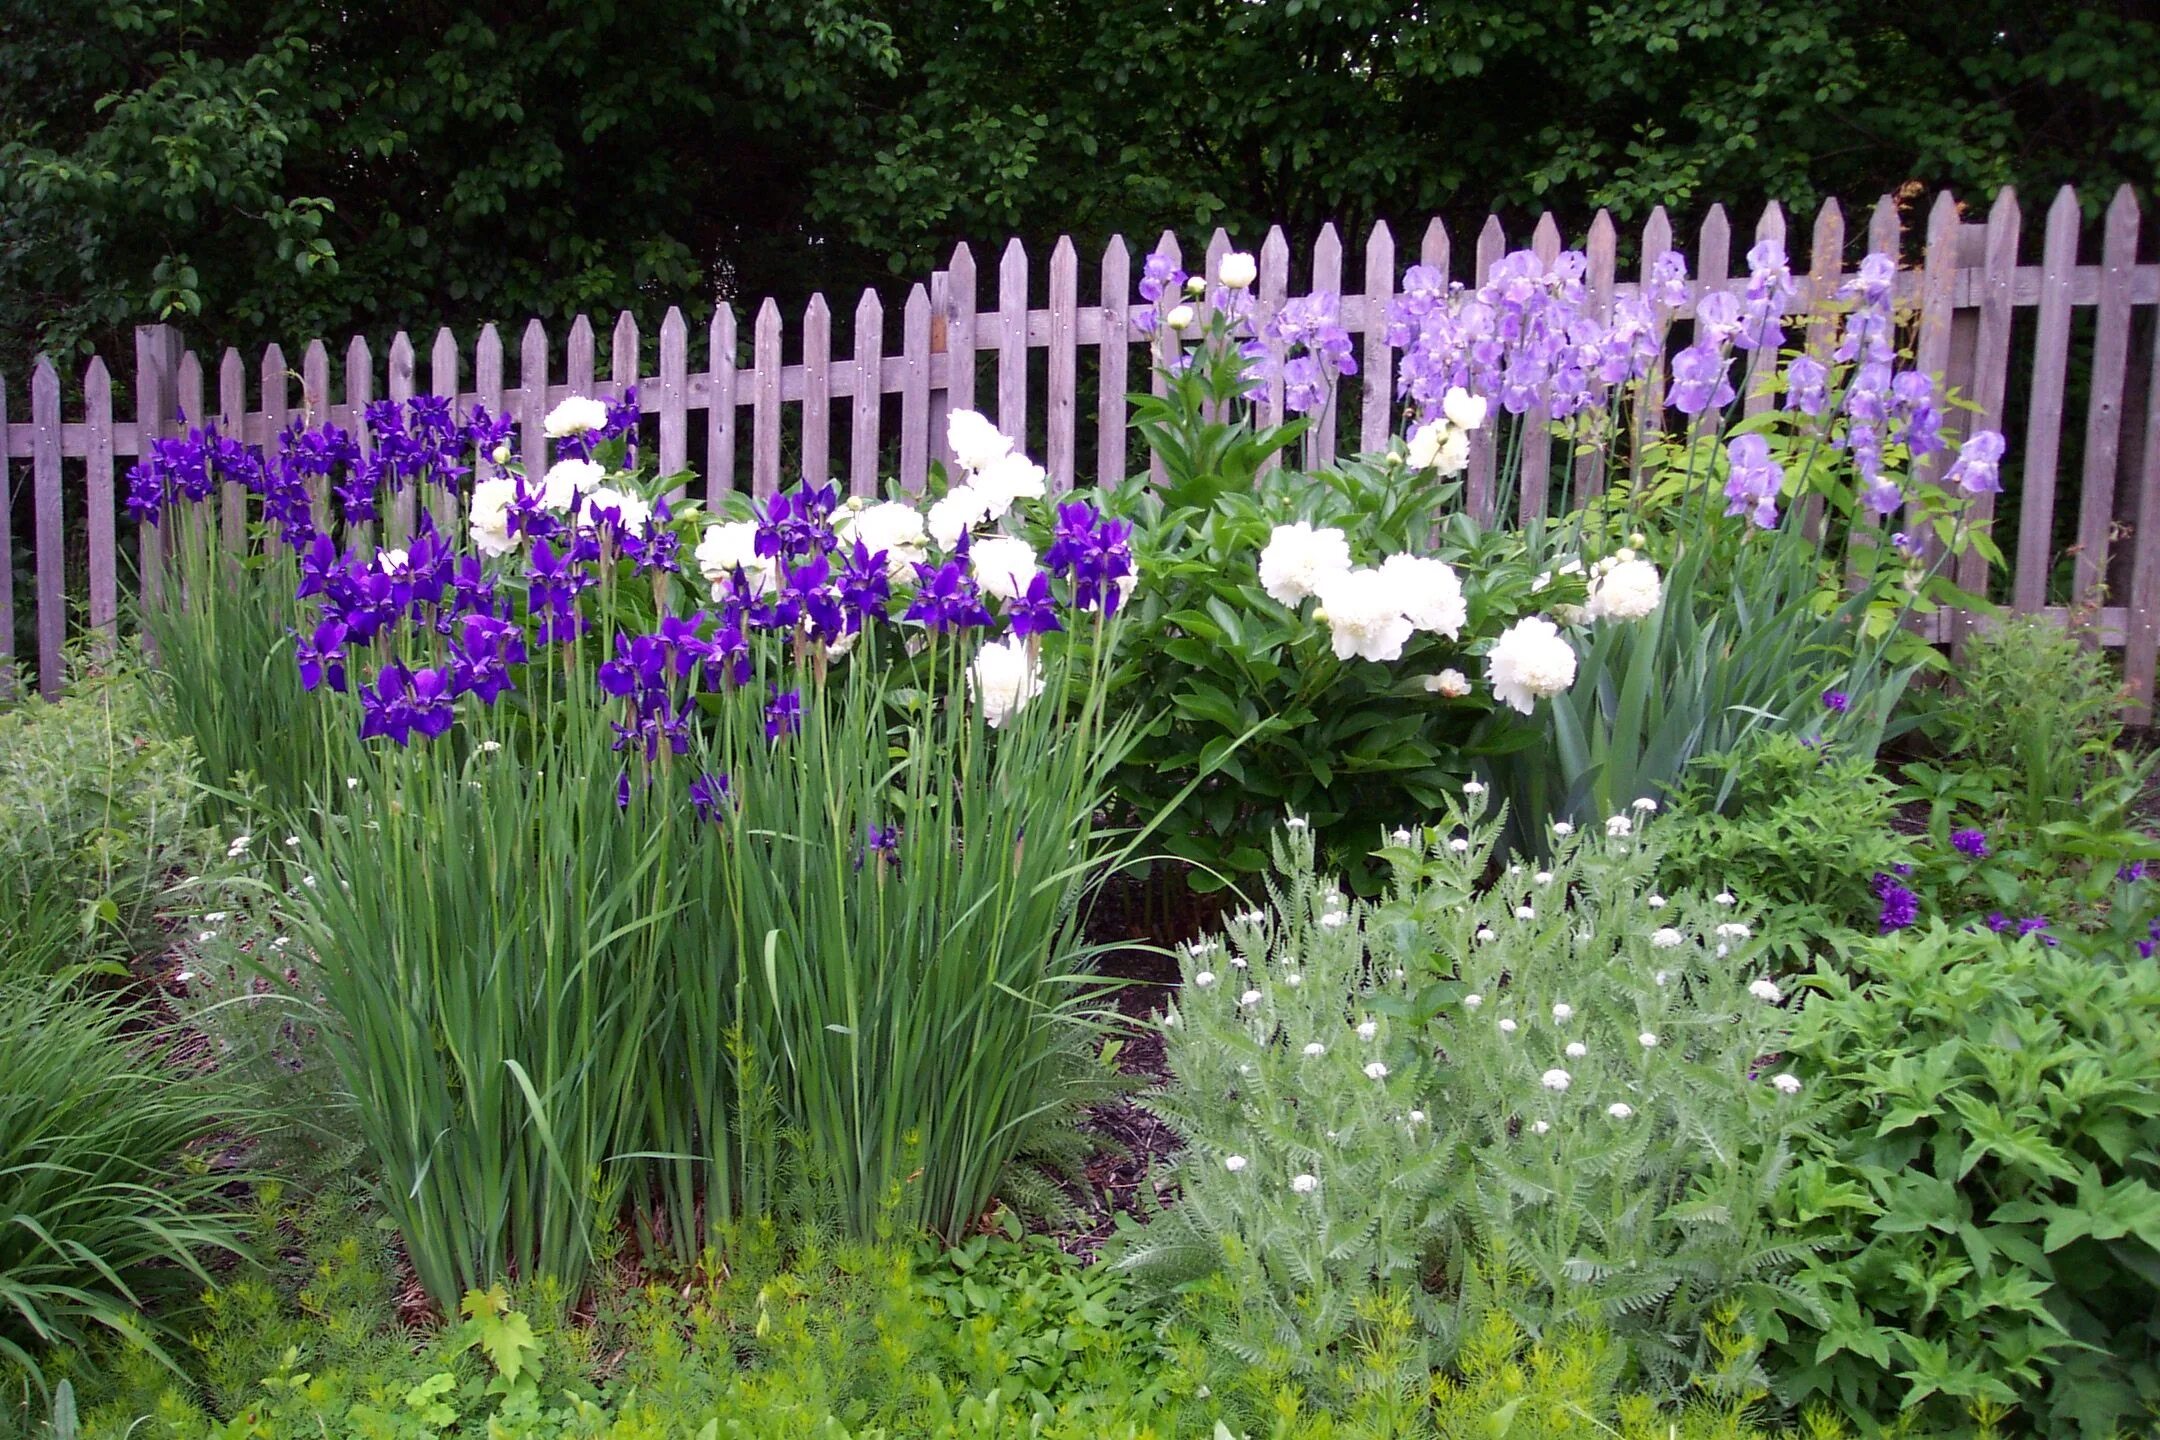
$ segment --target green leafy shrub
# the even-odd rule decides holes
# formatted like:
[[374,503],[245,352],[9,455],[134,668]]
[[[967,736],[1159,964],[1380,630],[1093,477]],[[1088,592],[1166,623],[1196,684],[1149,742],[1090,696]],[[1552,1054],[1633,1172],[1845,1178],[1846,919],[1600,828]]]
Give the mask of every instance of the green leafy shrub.
[[1651,895],[1654,854],[1645,811],[1614,817],[1593,837],[1560,835],[1549,870],[1509,864],[1485,885],[1500,820],[1475,811],[1386,848],[1395,882],[1382,904],[1349,903],[1315,874],[1309,832],[1293,827],[1279,849],[1273,909],[1234,919],[1224,940],[1190,947],[1181,961],[1185,990],[1164,1024],[1173,1081],[1146,1102],[1189,1141],[1172,1172],[1178,1202],[1129,1240],[1120,1262],[1161,1288],[1199,1287],[1235,1318],[1214,1340],[1239,1355],[1305,1355],[1314,1371],[1361,1344],[1376,1305],[1409,1305],[1442,1360],[1461,1342],[1466,1319],[1496,1309],[1535,1335],[1566,1324],[1609,1332],[1637,1375],[1669,1394],[1698,1381],[1741,1392],[1762,1384],[1756,1365],[1713,1354],[1707,1333],[1727,1306],[1749,1328],[1811,1303],[1784,1278],[1814,1244],[1772,1221],[1775,1187],[1812,1107],[1789,1076],[1758,1076],[1785,1024],[1759,937],[1730,901]]
[[245,1127],[245,1092],[165,1066],[127,1038],[140,1016],[43,987],[19,984],[0,988],[0,1217],[0,1357],[39,1377],[39,1351],[58,1342],[77,1346],[99,1332],[158,1350],[169,1305],[211,1282],[207,1266],[216,1256],[241,1254],[241,1226],[220,1193],[231,1178],[210,1173],[195,1147],[227,1127]]
[[2160,1033],[2160,962],[2112,944],[2089,947],[2073,935],[2054,945],[1941,922],[1868,944],[1810,978],[1789,1060],[1827,1110],[1785,1189],[1794,1218],[1834,1245],[1797,1277],[1828,1323],[1797,1324],[1778,1354],[1794,1395],[1823,1395],[1858,1415],[1947,1426],[2016,1409],[2019,1434],[2106,1436],[2160,1414]]
[[1760,731],[1740,751],[1704,758],[1703,769],[1732,778],[1721,810],[1706,778],[1692,781],[1659,834],[1665,850],[1659,878],[1675,888],[1735,891],[1763,905],[1776,919],[1768,940],[1790,958],[1803,964],[1806,951],[1854,931],[1874,932],[1879,903],[1872,877],[1914,860],[1913,845],[1893,830],[1897,788],[1877,771],[1872,759],[1820,738]]
[[157,911],[179,874],[197,860],[199,842],[193,823],[192,767],[188,747],[157,734],[139,675],[78,667],[71,689],[56,703],[33,699],[0,715],[0,981],[117,969],[153,943]]

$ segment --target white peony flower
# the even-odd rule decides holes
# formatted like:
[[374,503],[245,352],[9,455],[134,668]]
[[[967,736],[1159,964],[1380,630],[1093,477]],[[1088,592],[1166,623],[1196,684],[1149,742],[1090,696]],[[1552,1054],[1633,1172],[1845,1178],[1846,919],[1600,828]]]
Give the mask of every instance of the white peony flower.
[[1256,282],[1257,274],[1257,265],[1254,255],[1244,252],[1230,252],[1223,257],[1218,268],[1218,280],[1226,287],[1233,290],[1247,289]]
[[570,458],[558,461],[550,467],[542,481],[537,503],[542,508],[558,513],[568,513],[576,496],[594,492],[603,482],[606,472],[602,466],[587,459]]
[[968,484],[954,487],[931,506],[926,526],[939,547],[949,550],[956,547],[962,534],[993,519],[989,498]]
[[1385,1079],[1389,1072],[1387,1067],[1383,1062],[1375,1061],[1364,1066],[1364,1074],[1370,1079],[1377,1081]]
[[1245,1156],[1233,1154],[1225,1157],[1224,1162],[1225,1169],[1232,1173],[1241,1172],[1247,1168],[1249,1162]]
[[1382,562],[1377,574],[1396,591],[1395,602],[1403,615],[1418,630],[1456,638],[1467,619],[1467,607],[1460,578],[1454,568],[1437,559],[1398,553]]
[[1171,330],[1182,331],[1190,327],[1196,319],[1196,311],[1190,303],[1180,303],[1171,310],[1165,318],[1164,322]]
[[640,496],[601,484],[586,494],[586,515],[591,518],[603,513],[612,513],[619,530],[632,534],[641,534],[650,522],[652,511],[651,503]]
[[469,504],[469,534],[476,548],[486,556],[500,556],[515,550],[522,541],[522,536],[512,534],[510,527],[510,508],[516,501],[517,485],[513,478],[499,477],[481,481],[474,486]]
[[1317,1189],[1319,1183],[1316,1177],[1308,1173],[1302,1173],[1292,1178],[1290,1182],[1290,1187],[1295,1193],[1308,1194]]
[[757,524],[751,520],[716,524],[707,527],[694,553],[700,572],[716,590],[727,584],[736,570],[741,568],[752,594],[760,594],[771,588],[775,581],[774,558],[758,554],[756,548]]
[[1781,1093],[1789,1096],[1798,1093],[1803,1086],[1798,1077],[1788,1072],[1781,1072],[1771,1078],[1771,1084]]
[[1488,411],[1488,401],[1482,397],[1473,396],[1461,386],[1453,386],[1446,391],[1442,400],[1442,410],[1449,422],[1465,431],[1476,430],[1484,424]]
[[1760,978],[1750,983],[1748,988],[1751,995],[1767,1003],[1778,1003],[1782,998],[1782,992],[1775,982],[1767,978]]
[[958,465],[969,472],[980,471],[1001,459],[1012,451],[1014,443],[981,413],[971,410],[954,410],[948,416],[948,444]]
[[385,548],[378,551],[375,564],[378,571],[386,575],[394,576],[404,573],[409,567],[409,552],[402,548]]
[[970,487],[983,499],[990,520],[1000,519],[1018,499],[1041,499],[1047,494],[1047,471],[1023,454],[1016,451],[999,458],[974,474]]
[[927,560],[928,532],[921,514],[911,504],[889,501],[872,505],[851,514],[836,527],[835,534],[842,546],[851,552],[854,544],[860,542],[869,553],[885,552],[888,577],[894,580],[911,578],[913,564]]
[[1555,1068],[1544,1072],[1540,1078],[1540,1082],[1543,1087],[1556,1092],[1565,1092],[1571,1084],[1571,1076],[1566,1070]]
[[582,396],[571,396],[558,403],[546,416],[543,427],[545,435],[553,440],[600,430],[606,426],[609,408],[599,400]]
[[1680,930],[1670,927],[1659,927],[1651,936],[1651,944],[1657,948],[1674,948],[1684,943],[1684,936]]
[[1616,1102],[1608,1107],[1608,1113],[1612,1118],[1624,1120],[1632,1117],[1634,1112],[1630,1106],[1624,1103]]
[[1040,669],[1024,641],[1017,637],[981,646],[970,665],[967,678],[969,692],[982,705],[986,724],[998,729],[1045,689]]
[[1447,698],[1459,698],[1468,694],[1471,688],[1468,678],[1458,669],[1448,668],[1425,678],[1424,685],[1427,692],[1439,694]]
[[1025,539],[1000,535],[984,538],[971,545],[969,556],[971,570],[977,583],[985,593],[1001,600],[1010,600],[1025,593],[1038,571],[1036,551]]
[[1661,580],[1656,566],[1646,558],[1624,559],[1592,577],[1583,609],[1590,620],[1638,621],[1655,612],[1661,602]]
[[1293,606],[1316,593],[1323,579],[1351,570],[1350,551],[1343,531],[1330,527],[1317,529],[1303,521],[1274,527],[1259,560],[1260,581],[1265,592],[1280,604]]
[[1360,658],[1385,663],[1399,659],[1415,628],[1403,612],[1403,599],[1398,585],[1378,570],[1356,569],[1320,577],[1317,592],[1330,632],[1334,653],[1338,659]]
[[1413,470],[1433,470],[1439,478],[1450,478],[1467,468],[1470,452],[1469,435],[1445,419],[1434,419],[1414,429],[1408,438],[1405,460]]
[[1537,700],[1564,693],[1574,682],[1577,666],[1575,653],[1550,620],[1535,616],[1520,620],[1503,632],[1487,654],[1487,677],[1496,698],[1526,715],[1532,713]]

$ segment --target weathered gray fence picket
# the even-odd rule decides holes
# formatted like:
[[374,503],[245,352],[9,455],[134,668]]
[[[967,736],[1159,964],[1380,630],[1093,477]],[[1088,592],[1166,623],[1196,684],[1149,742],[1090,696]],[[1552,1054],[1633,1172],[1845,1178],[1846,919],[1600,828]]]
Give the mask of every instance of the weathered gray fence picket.
[[[736,308],[720,303],[707,320],[702,369],[692,370],[689,318],[671,307],[659,327],[656,374],[642,374],[638,320],[618,316],[602,376],[593,324],[580,315],[559,341],[538,318],[516,333],[514,360],[493,323],[464,344],[446,328],[430,341],[424,382],[413,338],[396,333],[380,371],[364,337],[347,343],[335,393],[328,345],[309,340],[295,375],[281,346],[264,351],[251,398],[247,363],[236,350],[217,358],[212,405],[204,365],[170,326],[145,326],[137,334],[131,421],[113,416],[111,370],[95,357],[82,373],[83,418],[63,420],[61,375],[41,360],[25,386],[0,376],[0,490],[27,482],[33,500],[30,573],[40,687],[57,688],[73,600],[86,627],[113,631],[119,611],[115,472],[150,440],[206,416],[246,442],[267,443],[297,414],[329,418],[364,435],[360,412],[377,395],[443,394],[516,416],[523,461],[546,465],[545,413],[570,393],[614,394],[634,383],[655,424],[663,474],[700,461],[706,494],[774,492],[787,471],[870,495],[887,475],[917,491],[934,459],[947,460],[944,418],[954,408],[982,407],[1044,461],[1057,488],[1124,480],[1132,459],[1126,394],[1148,364],[1133,316],[1134,253],[1118,238],[1104,249],[1093,304],[1082,304],[1079,254],[1062,238],[1039,285],[1018,239],[1003,247],[987,297],[969,246],[906,296],[896,339],[879,295],[866,290],[836,351],[831,305],[814,295],[794,330],[770,298],[748,315],[747,354]],[[1945,422],[1953,441],[1979,425],[2002,427],[2013,393],[2024,400],[2006,472],[2017,506],[2016,534],[1997,537],[2013,565],[1999,596],[2021,613],[2091,612],[2102,644],[2121,648],[2137,720],[2149,720],[2160,633],[2160,263],[2137,264],[2140,206],[2128,186],[2112,197],[2093,254],[2072,189],[2053,197],[2032,264],[2016,195],[2004,189],[1979,221],[1941,193],[1926,214],[1918,267],[1900,270],[1897,295],[1918,312],[1919,359],[1973,402]],[[1343,291],[1344,238],[1324,226],[1300,266],[1279,227],[1258,240],[1257,310],[1263,320],[1293,294],[1333,290],[1362,362],[1356,395],[1338,394],[1304,443],[1307,463],[1381,444],[1400,418],[1384,316],[1405,264],[1459,264],[1447,227],[1433,219],[1406,256],[1384,223],[1366,237],[1358,292]],[[2069,607],[2048,606],[2072,370],[2087,375]],[[1853,258],[1846,217],[1835,199],[1820,207],[1806,244],[1788,239],[1804,308],[1827,301]],[[1714,204],[1689,248],[1695,296],[1737,286],[1731,220]],[[1477,284],[1506,251],[1524,243],[1550,259],[1564,242],[1549,214],[1522,238],[1489,216],[1459,277]],[[1641,282],[1618,276],[1616,228],[1601,211],[1584,239],[1592,292],[1606,308]],[[1515,488],[1525,509],[1543,505],[1571,462],[1525,445]],[[1468,503],[1488,519],[1501,489],[1489,430],[1472,453]],[[1901,255],[1908,218],[1887,195],[1868,214],[1863,248]],[[17,576],[0,572],[0,667],[13,661]],[[1662,208],[1642,229],[1640,274],[1677,240]],[[147,596],[159,585],[154,535],[144,535],[139,570]],[[1787,237],[1785,213],[1771,204],[1752,235]],[[2012,377],[2013,336],[2026,328],[2030,372]],[[239,496],[221,501],[223,532],[239,541]],[[1936,638],[1961,642],[1970,617],[1944,616]],[[1201,252],[1210,270],[1233,244],[1219,229]],[[0,506],[0,551],[13,555],[12,507]],[[1795,330],[1817,346],[1826,333],[1820,309]],[[1262,417],[1281,416],[1279,384],[1260,395]],[[414,523],[409,495],[388,521],[394,533]],[[1574,482],[1583,489],[1598,482],[1591,462],[1574,461]],[[692,413],[703,412],[702,455],[691,455]],[[1985,567],[1968,556],[1959,577],[1977,586]],[[68,554],[77,528],[88,556]],[[1152,248],[1179,251],[1168,231]]]

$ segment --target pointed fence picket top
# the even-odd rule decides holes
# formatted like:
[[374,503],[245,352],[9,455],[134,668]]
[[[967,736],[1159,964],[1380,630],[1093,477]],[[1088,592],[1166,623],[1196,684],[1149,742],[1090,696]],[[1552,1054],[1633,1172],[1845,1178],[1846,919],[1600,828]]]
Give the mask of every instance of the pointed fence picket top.
[[2090,602],[2108,586],[2122,424],[2122,408],[2131,320],[2131,285],[2139,232],[2139,210],[2132,187],[2120,185],[2105,214],[2089,404],[2086,421],[2081,501],[2071,595],[2073,609]]
[[901,397],[900,483],[905,492],[919,496],[925,489],[931,445],[932,343],[934,308],[927,288],[918,283],[910,289],[903,314]]
[[[1552,436],[1542,424],[1525,424],[1522,434],[1520,463],[1517,477],[1521,518],[1526,521],[1547,513],[1552,446]],[[1533,231],[1531,249],[1548,271],[1558,259],[1561,247],[1558,225],[1548,210],[1542,213]],[[1538,397],[1541,406],[1549,401],[1550,386],[1540,386]]]
[[1099,290],[1101,315],[1097,431],[1097,482],[1107,488],[1121,484],[1127,474],[1126,452],[1127,442],[1126,407],[1130,353],[1129,306],[1131,291],[1129,255],[1122,235],[1113,235],[1106,246],[1100,270]]
[[[985,309],[974,254],[964,244],[923,284],[868,293],[843,317],[804,313],[800,356],[789,357],[781,312],[759,300],[714,306],[696,356],[680,310],[658,315],[655,374],[634,312],[613,315],[605,356],[592,318],[567,316],[562,354],[553,355],[545,321],[517,318],[513,356],[495,325],[478,330],[467,367],[457,332],[437,329],[424,356],[409,333],[389,338],[380,375],[364,339],[344,336],[242,356],[220,349],[194,354],[171,327],[142,327],[131,374],[83,372],[79,396],[32,373],[1,389],[0,472],[29,494],[32,533],[11,537],[35,562],[0,586],[0,623],[28,595],[27,634],[49,647],[54,617],[109,637],[133,569],[148,603],[160,598],[165,537],[143,525],[138,566],[117,557],[120,472],[160,438],[211,420],[243,443],[269,445],[293,422],[336,423],[370,446],[366,409],[377,393],[400,401],[422,390],[508,418],[526,465],[546,471],[545,416],[572,389],[608,399],[636,385],[667,472],[698,462],[710,497],[738,485],[771,494],[784,457],[862,492],[896,456],[900,485],[919,491],[946,450],[946,419],[956,405],[992,413],[1063,487],[1123,481],[1131,445],[1126,397],[1180,337],[1147,338],[1135,324],[1132,248],[1113,238],[1086,281],[1071,238],[1059,237],[1035,280],[1019,243],[1000,243],[997,292]],[[2072,596],[2097,617],[2096,643],[2124,646],[2125,679],[2141,704],[2151,697],[2160,629],[2160,431],[2150,337],[2160,299],[2160,265],[2136,262],[2142,220],[2133,194],[2118,192],[2088,242],[2075,194],[2064,190],[2027,237],[2015,194],[1997,193],[1982,224],[1977,200],[1930,195],[1919,244],[1904,239],[1923,215],[1888,195],[1861,211],[1826,200],[1801,239],[1799,218],[1768,204],[1743,240],[1714,206],[1691,229],[1692,286],[1662,353],[1693,340],[1696,297],[1740,288],[1732,251],[1781,236],[1799,281],[1788,342],[1824,355],[1834,339],[1837,290],[1862,248],[1899,258],[1898,301],[1918,318],[1922,363],[1974,406],[1944,415],[1946,442],[2019,414],[2004,483],[2017,490],[2016,564],[2002,586],[2014,609],[2062,617]],[[1509,248],[1497,218],[1464,246],[1436,218],[1400,235],[1381,223],[1364,232],[1352,290],[1338,228],[1319,229],[1295,252],[1278,226],[1258,239],[1254,322],[1263,332],[1291,294],[1335,293],[1360,364],[1309,424],[1306,459],[1387,446],[1402,429],[1401,366],[1385,340],[1386,314],[1413,262],[1474,286]],[[1641,434],[1597,438],[1574,453],[1531,435],[1500,474],[1495,422],[1475,444],[1464,502],[1479,514],[1573,504],[1591,494],[1620,453],[1639,458]],[[1522,243],[1548,262],[1570,243],[1582,245],[1585,292],[1601,315],[1642,283],[1608,214],[1577,235],[1540,215]],[[1742,412],[1755,416],[1779,403],[1766,355],[1735,356]],[[1238,238],[1218,229],[1159,246],[1213,278]],[[2056,523],[2066,506],[2076,511],[2069,593],[2051,593]],[[1660,209],[1640,231],[1643,271],[1674,244],[1673,221]],[[1926,621],[1921,633],[1959,645],[1974,623],[1956,614]],[[82,407],[40,426],[36,402],[45,388]],[[1255,396],[1263,423],[1282,417],[1279,377]],[[389,505],[382,538],[405,532],[410,496]],[[1955,572],[1971,588],[1994,580],[1970,553]],[[439,524],[455,523],[455,496],[430,488]],[[240,538],[224,499],[211,507],[227,544]],[[113,389],[134,395],[132,422],[109,414]],[[1661,367],[1639,421],[1657,423]],[[1919,466],[1919,481],[1946,476],[1947,455]],[[310,487],[326,524],[336,520],[320,481]],[[1996,507],[1977,496],[1966,514],[1982,520]],[[1798,523],[1815,526],[1820,507],[1807,504]]]
[[[641,393],[640,410],[658,409],[658,467],[660,476],[671,478],[681,475],[688,468],[688,411],[689,387],[687,323],[680,309],[671,305],[663,319],[659,335],[658,394],[650,405]],[[672,502],[679,502],[686,492],[679,485],[668,492]]]
[[735,460],[738,408],[737,381],[737,324],[733,308],[726,302],[717,303],[709,325],[708,342],[707,503],[716,506],[724,494],[735,488]]
[[1059,494],[1073,489],[1077,466],[1076,444],[1078,389],[1078,257],[1070,237],[1061,235],[1053,249],[1049,271],[1044,455],[1051,489]]
[[565,376],[569,394],[590,397],[595,394],[596,366],[596,337],[590,318],[582,312],[574,317],[567,337],[565,351]]
[[884,324],[882,304],[874,290],[866,289],[859,301],[854,318],[854,371],[850,429],[849,494],[859,497],[874,497],[878,491],[879,438],[881,399],[880,371]]
[[48,701],[57,697],[62,685],[66,618],[64,518],[62,492],[62,448],[59,377],[50,358],[42,355],[36,361],[31,383],[32,465],[37,645],[39,691]]
[[1360,450],[1377,451],[1386,447],[1393,428],[1394,394],[1393,352],[1387,343],[1387,310],[1395,290],[1396,262],[1393,236],[1384,220],[1375,223],[1366,242],[1363,278],[1366,310],[1365,339],[1361,363],[1364,397],[1359,436]]

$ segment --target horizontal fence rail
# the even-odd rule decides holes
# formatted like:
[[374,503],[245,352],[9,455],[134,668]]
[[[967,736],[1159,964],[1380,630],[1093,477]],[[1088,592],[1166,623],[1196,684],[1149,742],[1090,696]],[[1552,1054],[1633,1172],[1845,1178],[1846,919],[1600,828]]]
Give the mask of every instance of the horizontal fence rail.
[[[381,359],[357,336],[337,355],[319,338],[294,353],[271,344],[254,364],[230,348],[210,366],[165,325],[137,331],[131,418],[114,414],[112,368],[95,356],[81,373],[81,418],[63,418],[60,374],[40,360],[25,393],[0,377],[0,549],[16,554],[14,496],[26,480],[31,494],[30,585],[40,687],[54,693],[71,621],[111,633],[118,624],[122,562],[116,476],[151,440],[212,419],[226,435],[265,445],[297,417],[332,421],[358,432],[370,401],[432,393],[516,417],[519,455],[535,472],[548,462],[544,415],[569,394],[616,395],[635,384],[663,476],[697,468],[709,499],[739,488],[764,496],[795,475],[873,495],[886,477],[919,492],[934,460],[949,462],[944,419],[953,408],[980,408],[1042,460],[1056,489],[1125,480],[1132,462],[1127,393],[1151,378],[1133,287],[1145,255],[1112,238],[1093,271],[1094,304],[1081,304],[1080,258],[1069,236],[1058,241],[1040,278],[1019,240],[1007,242],[988,276],[965,244],[889,318],[878,292],[864,291],[837,344],[831,305],[814,295],[793,328],[770,298],[742,317],[724,302],[703,319],[702,368],[693,370],[690,319],[670,307],[650,347],[629,312],[609,332],[604,376],[595,327],[580,315],[559,342],[534,318],[512,337],[489,323],[467,345],[444,327],[422,355],[401,331]],[[1888,195],[1852,224],[1833,199],[1800,237],[1774,202],[1745,237],[1712,205],[1688,251],[1692,298],[1675,312],[1685,322],[1703,295],[1745,287],[1733,257],[1766,236],[1785,242],[1799,287],[1794,318],[1830,300],[1859,256],[1876,251],[1919,262],[1900,268],[1896,295],[1917,313],[1918,362],[1971,401],[1944,424],[1951,441],[1984,425],[2009,436],[2004,495],[1976,501],[1988,517],[1997,498],[2016,505],[2015,532],[1996,535],[2011,565],[1994,594],[2017,613],[2090,614],[2101,643],[2121,649],[2136,719],[2148,719],[2160,633],[2160,263],[2139,264],[2140,206],[2128,186],[2115,193],[2091,244],[2074,191],[2064,186],[2032,237],[2008,188],[1978,220],[1941,192],[1918,227]],[[1361,362],[1304,439],[1308,465],[1384,445],[1401,418],[1385,315],[1406,265],[1425,264],[1472,285],[1521,240],[1490,216],[1465,253],[1436,218],[1404,253],[1384,222],[1367,235],[1355,291],[1345,289],[1343,238],[1331,224],[1299,255],[1278,227],[1258,245],[1257,323],[1297,293],[1334,292]],[[1583,239],[1591,291],[1607,306],[1640,284],[1620,271],[1617,229],[1601,211]],[[1650,214],[1628,268],[1641,276],[1677,239],[1662,208]],[[1468,503],[1491,520],[1496,462],[1488,431],[1468,473]],[[1524,446],[1517,490],[1526,508],[1547,503],[1550,451]],[[18,576],[12,562],[0,580],[0,669],[14,659]],[[1564,248],[1558,223],[1542,216],[1526,243],[1549,261]],[[136,568],[147,595],[157,586],[155,533],[144,535]],[[1190,262],[1212,273],[1233,242],[1218,229]],[[224,496],[223,527],[237,545],[243,515],[237,492]],[[2050,578],[2066,551],[2072,562],[2064,604],[2051,603]],[[1964,556],[1958,580],[1976,590],[1989,578],[1979,556]],[[1961,640],[1971,617],[1936,617],[1935,639]],[[1179,237],[1165,231],[1153,249],[1183,256]],[[1263,418],[1280,418],[1280,393],[1261,397]]]

